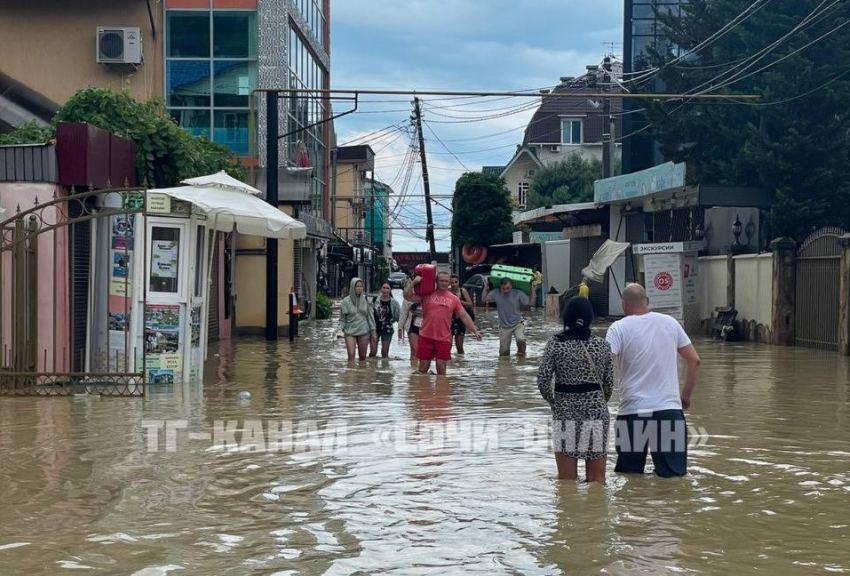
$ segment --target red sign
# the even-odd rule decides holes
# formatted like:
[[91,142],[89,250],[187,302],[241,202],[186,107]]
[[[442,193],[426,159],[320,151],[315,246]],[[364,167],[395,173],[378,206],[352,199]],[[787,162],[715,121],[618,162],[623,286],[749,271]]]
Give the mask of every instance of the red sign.
[[672,286],[673,282],[673,278],[671,274],[667,272],[662,271],[657,274],[654,279],[654,284],[657,289],[663,291],[669,290]]

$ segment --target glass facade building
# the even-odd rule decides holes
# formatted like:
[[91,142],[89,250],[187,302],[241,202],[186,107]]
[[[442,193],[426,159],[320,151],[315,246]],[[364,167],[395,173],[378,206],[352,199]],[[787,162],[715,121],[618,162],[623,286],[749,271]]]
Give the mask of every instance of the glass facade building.
[[165,98],[170,113],[180,125],[195,135],[205,135],[213,141],[227,145],[237,156],[246,156],[248,152],[249,132],[249,99],[251,90],[257,86],[257,10],[216,9],[211,5],[205,9],[170,9],[166,10],[165,65]]
[[[268,87],[319,89],[328,88],[327,0],[294,0],[288,3],[277,0],[165,0],[165,99],[169,112],[179,125],[194,135],[203,135],[230,148],[236,156],[245,158],[257,155],[258,149],[250,149],[250,142],[265,133],[261,125],[253,137],[250,133],[250,95],[259,85],[258,68],[275,62],[276,69],[263,83]],[[309,166],[314,169],[310,188],[311,212],[320,217],[327,187],[328,133],[326,124],[310,126],[328,118],[326,102],[316,96],[299,95],[281,99],[280,133],[298,132],[280,141],[281,165]],[[282,29],[285,46],[276,41]],[[286,60],[279,59],[281,48],[286,52]],[[257,122],[263,122],[262,114],[257,110]],[[272,23],[261,26],[261,18]],[[248,160],[262,164],[262,158]]]
[[[624,0],[624,71],[626,80],[634,77],[630,73],[642,71],[648,67],[646,55],[649,48],[671,50],[678,56],[678,47],[670,45],[660,32],[656,13],[672,14],[677,17],[680,12],[680,0]],[[624,134],[622,168],[624,173],[630,173],[648,168],[664,162],[653,138],[644,132],[629,136],[647,127],[647,120],[641,113],[623,114],[623,128]],[[640,92],[661,92],[664,88],[656,78],[641,88]],[[624,98],[624,107],[626,111],[635,110],[641,107],[638,101]]]
[[[326,168],[323,161],[326,157],[325,124],[313,125],[327,118],[327,110],[324,99],[318,97],[317,93],[311,96],[302,94],[290,96],[286,111],[287,115],[285,127],[286,133],[298,132],[289,137],[280,153],[296,165],[308,165],[314,167],[311,194],[313,208],[321,203],[322,195],[327,185]],[[288,87],[304,89],[323,89],[327,87],[326,83],[327,75],[302,35],[293,27],[289,29]]]

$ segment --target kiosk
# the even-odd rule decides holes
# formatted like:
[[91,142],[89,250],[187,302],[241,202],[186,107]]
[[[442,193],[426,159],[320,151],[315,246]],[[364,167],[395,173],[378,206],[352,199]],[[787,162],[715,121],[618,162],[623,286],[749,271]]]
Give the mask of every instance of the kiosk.
[[681,323],[687,332],[699,331],[700,315],[698,294],[699,286],[698,252],[704,247],[704,242],[669,242],[667,243],[637,244],[633,245],[633,254],[638,260],[638,270],[644,275],[644,282],[652,311],[671,315]]

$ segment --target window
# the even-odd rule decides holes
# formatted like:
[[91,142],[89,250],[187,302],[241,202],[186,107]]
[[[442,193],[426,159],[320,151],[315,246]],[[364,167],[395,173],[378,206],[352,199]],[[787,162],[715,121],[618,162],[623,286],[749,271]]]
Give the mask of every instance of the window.
[[[323,124],[306,129],[302,129],[327,117],[327,111],[324,102],[316,98],[310,98],[299,95],[292,95],[286,102],[287,118],[286,131],[296,134],[286,142],[286,147],[282,155],[292,164],[304,160],[304,152],[314,170],[313,180],[310,192],[313,214],[317,216],[321,215],[321,198],[326,185],[324,171],[325,145],[323,137]],[[326,71],[321,66],[311,50],[307,41],[291,25],[289,39],[289,85],[294,88],[325,88]],[[305,5],[312,4],[312,0],[304,0]]]
[[562,132],[561,143],[564,144],[581,144],[582,140],[582,121],[575,119],[563,119],[561,125]]
[[167,56],[182,58],[208,58],[210,54],[210,33],[209,12],[201,11],[168,11],[167,18],[168,35],[167,40]]
[[185,129],[196,136],[203,134],[215,141],[227,145],[236,155],[247,155],[249,138],[248,127],[249,101],[251,90],[258,86],[257,59],[257,12],[252,10],[168,10],[166,14],[166,100],[171,116]]
[[150,276],[149,289],[152,292],[179,294],[179,277],[180,239],[181,229],[177,227],[151,226]]
[[519,182],[517,189],[517,204],[520,206],[525,206],[526,204],[528,190],[529,186],[529,182]]

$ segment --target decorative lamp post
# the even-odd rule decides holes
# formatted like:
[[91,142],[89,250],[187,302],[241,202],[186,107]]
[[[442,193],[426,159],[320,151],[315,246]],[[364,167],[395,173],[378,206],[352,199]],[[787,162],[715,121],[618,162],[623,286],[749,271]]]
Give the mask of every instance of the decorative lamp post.
[[705,237],[705,233],[702,227],[698,222],[695,227],[693,232],[694,236],[695,241],[702,241]]
[[732,225],[732,232],[735,239],[733,246],[736,247],[740,247],[741,245],[739,240],[741,235],[743,231],[743,225],[737,214],[735,220]]

